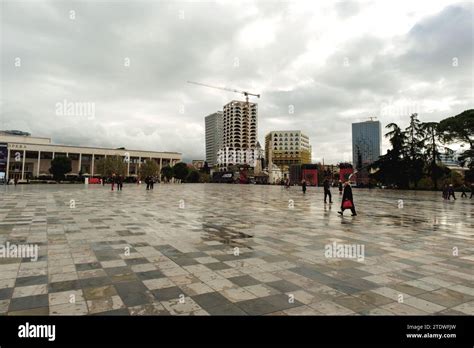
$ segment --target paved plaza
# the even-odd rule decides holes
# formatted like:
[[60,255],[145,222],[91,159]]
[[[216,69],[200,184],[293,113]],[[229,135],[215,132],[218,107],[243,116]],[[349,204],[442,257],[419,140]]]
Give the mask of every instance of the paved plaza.
[[[53,185],[0,186],[0,245],[38,245],[38,259],[11,257],[0,258],[0,313],[6,315],[370,315],[474,314],[474,199],[442,200],[441,193],[353,189],[358,216],[352,217],[347,210],[343,218],[338,215],[340,200],[337,190],[333,190],[334,205],[324,204],[322,189],[310,187],[304,196],[299,187],[211,184],[162,184],[147,192],[144,186],[126,185],[122,192],[110,191],[110,186],[92,185]],[[353,259],[350,254],[327,253],[337,246],[355,246],[364,253]]]

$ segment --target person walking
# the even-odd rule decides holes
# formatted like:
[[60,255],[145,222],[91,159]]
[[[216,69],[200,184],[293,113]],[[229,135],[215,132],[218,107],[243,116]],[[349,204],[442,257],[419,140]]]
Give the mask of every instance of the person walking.
[[151,177],[147,176],[145,177],[146,189],[147,190],[151,189],[150,188],[150,178]]
[[332,196],[330,190],[330,184],[328,179],[326,178],[323,183],[324,191],[324,203],[327,203],[327,197],[329,197],[329,202],[330,204],[333,203],[332,200]]
[[448,198],[448,184],[444,184],[442,192],[442,196],[444,200],[447,200]]
[[115,173],[113,173],[111,179],[111,191],[114,191],[114,187],[116,182],[116,177]]
[[339,190],[339,194],[342,195],[343,188],[343,184],[341,180],[339,180],[338,185]]
[[102,179],[102,185],[105,186],[106,180],[106,176],[103,176]]
[[307,185],[306,180],[303,179],[302,184],[302,189],[304,195],[306,193]]
[[467,199],[467,193],[466,195],[467,187],[465,183],[464,182],[461,188],[462,195],[461,193],[461,198],[466,197]]
[[446,199],[450,200],[451,195],[455,201],[456,199],[453,185],[451,184],[450,183],[448,190],[448,198]]
[[343,194],[341,204],[341,211],[337,212],[342,216],[345,209],[350,209],[352,213],[352,217],[357,215],[354,204],[353,199],[352,189],[349,183],[350,182],[346,182],[344,186]]
[[155,178],[156,177],[152,176],[150,178],[150,189],[153,190],[154,188]]
[[123,185],[123,179],[122,175],[118,175],[117,178],[117,189],[118,191],[122,191]]

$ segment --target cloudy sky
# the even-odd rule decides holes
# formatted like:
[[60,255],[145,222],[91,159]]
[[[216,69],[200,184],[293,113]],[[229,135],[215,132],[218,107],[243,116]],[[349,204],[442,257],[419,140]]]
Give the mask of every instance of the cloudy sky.
[[[0,129],[17,129],[52,138],[55,143],[181,152],[186,160],[204,158],[204,117],[222,108],[229,100],[242,98],[239,94],[187,84],[188,80],[262,93],[259,102],[259,139],[262,145],[265,134],[272,130],[300,129],[309,135],[313,150],[313,160],[334,163],[351,160],[351,123],[377,117],[383,123],[396,122],[405,127],[409,113],[418,112],[422,121],[436,121],[473,107],[473,2],[427,0],[391,1],[182,1],[21,1],[1,0],[1,92]],[[78,106],[91,106],[90,113],[81,115],[78,108],[71,114],[59,108],[65,101]]]

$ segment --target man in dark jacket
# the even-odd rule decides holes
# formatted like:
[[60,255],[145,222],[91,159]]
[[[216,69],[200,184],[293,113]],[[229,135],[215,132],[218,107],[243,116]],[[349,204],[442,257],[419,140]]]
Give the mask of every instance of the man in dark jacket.
[[448,188],[448,200],[450,200],[450,197],[453,197],[454,200],[456,200],[454,188],[452,184],[450,184]]
[[122,175],[118,175],[117,178],[117,189],[118,191],[122,191],[123,185],[123,181],[124,179]]
[[325,179],[323,183],[324,189],[324,203],[327,203],[327,198],[329,195],[329,203],[332,203],[332,196],[330,191],[330,187],[329,180],[327,179]]
[[[351,209],[352,215],[353,216],[357,216],[356,212],[355,207],[353,200],[352,188],[351,187],[349,183],[350,182],[346,182],[344,186],[343,194],[341,204],[341,211],[338,212],[338,214],[343,215],[343,211],[346,209]],[[344,208],[344,203],[345,201],[349,201],[351,203],[351,207],[349,208]]]

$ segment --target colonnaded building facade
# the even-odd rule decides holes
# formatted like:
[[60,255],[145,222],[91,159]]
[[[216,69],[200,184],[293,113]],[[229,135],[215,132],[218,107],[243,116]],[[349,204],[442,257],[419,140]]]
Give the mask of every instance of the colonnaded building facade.
[[57,156],[66,156],[71,159],[72,169],[70,175],[77,175],[81,174],[85,176],[102,176],[94,164],[100,159],[109,156],[122,156],[127,163],[127,176],[137,176],[140,165],[148,160],[156,161],[160,169],[168,165],[172,166],[182,160],[182,154],[175,152],[164,152],[133,150],[121,148],[117,149],[53,144],[50,138],[32,136],[28,133],[16,131],[0,131],[0,179],[3,175],[8,180],[12,179],[25,180],[37,178],[43,176],[50,176],[51,160]]

